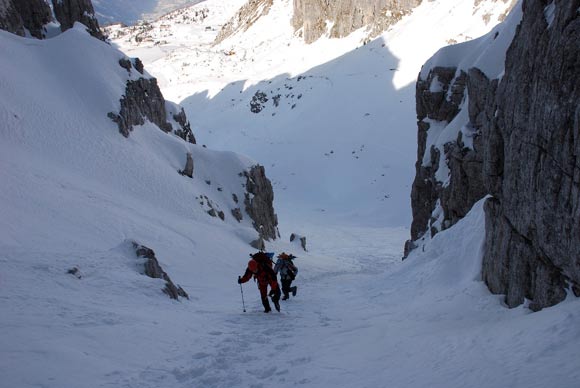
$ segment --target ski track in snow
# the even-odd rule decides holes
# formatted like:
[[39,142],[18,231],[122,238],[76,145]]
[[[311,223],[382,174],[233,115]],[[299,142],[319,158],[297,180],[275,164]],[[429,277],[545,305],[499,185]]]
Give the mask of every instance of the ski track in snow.
[[[363,286],[370,274],[375,273],[377,266],[385,268],[385,257],[359,257],[360,269],[354,272],[346,270],[338,272],[323,273],[309,278],[306,284],[299,278],[295,283],[300,288],[297,296],[281,302],[282,311],[264,314],[257,295],[257,288],[251,281],[243,286],[247,312],[203,313],[211,322],[199,337],[185,333],[183,343],[170,351],[171,355],[160,364],[153,364],[134,376],[110,383],[111,386],[135,387],[230,387],[234,386],[265,387],[273,384],[277,386],[311,386],[314,382],[301,375],[314,362],[313,356],[304,351],[304,343],[312,343],[322,338],[360,330],[360,325],[345,327],[341,311],[348,311],[362,299],[366,298],[367,291]],[[389,261],[394,262],[399,257],[391,257]],[[337,300],[337,291],[342,297]]]

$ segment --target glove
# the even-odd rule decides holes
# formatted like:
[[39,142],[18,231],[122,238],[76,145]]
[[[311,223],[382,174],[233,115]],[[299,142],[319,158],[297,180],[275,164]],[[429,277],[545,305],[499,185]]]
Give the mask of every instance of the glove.
[[238,281],[237,279],[238,284],[241,284],[242,282],[241,276],[238,276]]

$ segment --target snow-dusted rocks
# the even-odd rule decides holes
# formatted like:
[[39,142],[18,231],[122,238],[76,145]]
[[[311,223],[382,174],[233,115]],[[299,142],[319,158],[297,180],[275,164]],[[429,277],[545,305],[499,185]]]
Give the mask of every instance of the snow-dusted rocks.
[[157,278],[165,280],[166,284],[162,291],[172,299],[178,300],[181,297],[189,299],[187,292],[180,286],[176,286],[165,271],[163,270],[158,261],[153,250],[147,247],[132,241],[132,246],[138,258],[145,258],[144,269],[144,274],[151,278]]
[[[170,132],[174,131],[176,135],[189,142],[195,144],[195,139],[183,108],[165,101],[155,78],[146,75],[133,79],[127,80],[125,92],[120,101],[120,109],[119,113],[109,112],[108,117],[112,119],[118,125],[119,131],[123,136],[128,137],[134,126],[143,125],[146,119],[155,124],[165,132]],[[139,74],[144,75],[143,63],[137,58],[131,60],[124,58],[119,61],[119,65],[131,74],[133,67]],[[173,126],[167,119],[172,118],[178,128],[174,130]]]
[[[416,240],[421,237],[428,231],[433,237],[446,222],[441,223],[433,214],[437,204],[441,199],[444,188],[441,176],[440,166],[441,158],[448,160],[450,155],[444,154],[433,143],[429,136],[432,132],[440,130],[440,123],[450,123],[459,113],[465,94],[467,74],[454,67],[434,67],[425,79],[418,79],[416,86],[416,106],[418,122],[418,146],[415,179],[413,183],[411,195],[412,200],[413,220],[411,228],[411,239]],[[449,150],[463,147],[451,147],[451,143],[458,145],[457,139],[449,138]],[[435,225],[439,221],[440,225]]]
[[127,81],[125,93],[120,101],[121,109],[119,114],[109,113],[109,117],[118,124],[119,131],[123,136],[128,137],[134,126],[144,124],[145,118],[154,123],[162,130],[169,133],[173,127],[167,122],[167,115],[165,109],[165,101],[160,91],[155,78],[140,78],[137,80],[131,80]]
[[25,36],[27,31],[32,36],[39,39],[43,39],[46,33],[45,29],[45,25],[51,21],[51,10],[47,3],[43,0],[4,0],[0,2],[0,29],[14,33],[21,36]]
[[474,203],[485,196],[487,192],[483,184],[483,159],[482,130],[490,113],[486,111],[486,101],[493,97],[488,95],[489,79],[500,77],[504,69],[505,53],[514,36],[516,27],[521,17],[521,9],[519,5],[505,23],[499,25],[486,35],[476,40],[443,48],[422,67],[416,86],[416,106],[418,122],[418,145],[415,178],[411,193],[413,216],[410,239],[405,246],[405,256],[418,245],[415,241],[424,237],[431,238],[438,232],[449,228],[466,215]]
[[[170,113],[177,124],[179,124],[178,128],[174,130],[174,133],[181,138],[189,143],[196,144],[196,140],[187,117],[183,108],[173,104],[166,102],[166,105],[172,105],[173,109],[170,109]],[[174,112],[179,109],[178,113]],[[137,63],[141,63],[140,61]]]

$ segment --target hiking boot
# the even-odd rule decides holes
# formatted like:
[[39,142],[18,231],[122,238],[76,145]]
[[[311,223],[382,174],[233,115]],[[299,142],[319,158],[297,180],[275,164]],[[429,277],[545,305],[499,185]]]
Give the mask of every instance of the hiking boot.
[[286,300],[289,299],[289,295],[287,294],[285,294],[282,298],[282,300]]
[[291,291],[293,296],[296,296],[297,290],[297,286],[294,286],[290,288]]
[[278,290],[272,298],[272,302],[273,302],[275,307],[278,312],[280,311],[280,302],[279,304],[280,298],[280,293]]
[[265,299],[262,299],[262,303],[265,310],[263,311],[266,313],[270,312],[271,310],[271,308],[269,302],[267,298],[263,298]]

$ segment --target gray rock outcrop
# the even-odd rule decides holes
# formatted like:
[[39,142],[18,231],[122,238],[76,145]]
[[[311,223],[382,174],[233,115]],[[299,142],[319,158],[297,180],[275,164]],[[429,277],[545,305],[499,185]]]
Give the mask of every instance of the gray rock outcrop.
[[[165,132],[172,132],[183,139],[191,143],[195,144],[195,139],[182,107],[180,111],[171,115],[179,126],[175,131],[172,125],[167,119],[168,115],[166,107],[166,102],[160,90],[156,79],[152,77],[148,78],[141,77],[136,80],[127,80],[125,92],[120,101],[121,108],[119,113],[110,112],[108,116],[118,125],[119,131],[123,136],[128,137],[134,126],[144,124],[146,119],[156,125]],[[137,58],[132,60],[126,59],[119,60],[119,65],[129,72],[134,68],[141,74],[143,74],[142,62]]]
[[176,286],[164,270],[163,270],[158,261],[153,250],[147,247],[134,242],[133,241],[132,245],[137,257],[146,259],[144,266],[145,275],[151,278],[157,278],[165,280],[166,283],[163,292],[173,299],[177,300],[182,297],[189,299],[187,292],[180,286]]
[[104,36],[97,21],[91,0],[52,0],[53,8],[55,15],[61,26],[63,32],[73,27],[75,22],[79,22],[85,25],[89,33],[93,36],[104,41]]
[[484,177],[486,186],[493,198],[486,202],[486,247],[483,262],[483,278],[492,292],[506,295],[507,306],[514,307],[530,299],[530,308],[535,311],[564,300],[568,286],[580,297],[580,76],[580,0],[555,0],[552,5],[554,13],[551,20],[546,11],[547,1],[523,1],[523,18],[507,54],[505,74],[500,84],[495,83],[489,90],[496,95],[487,108],[488,121],[484,130]]
[[[566,298],[568,288],[580,297],[580,154],[580,0],[556,0],[552,2],[527,0],[522,2],[523,17],[506,54],[505,70],[501,80],[489,79],[477,67],[464,72],[451,68],[433,68],[428,77],[417,84],[417,106],[419,134],[417,173],[412,192],[413,215],[412,238],[405,246],[406,254],[425,233],[433,234],[452,225],[464,216],[476,201],[488,194],[492,196],[485,203],[485,247],[482,271],[482,277],[492,293],[505,294],[506,305],[513,308],[528,300],[533,311],[556,304]],[[430,126],[434,122],[449,122],[457,115],[462,88],[468,94],[468,124],[462,127],[456,140],[427,150]],[[443,166],[448,168],[447,181],[437,180],[437,169]],[[472,138],[472,145],[466,148],[463,143],[466,130]],[[432,87],[436,77],[439,87]]]
[[276,239],[279,235],[277,227],[278,223],[278,218],[274,211],[273,203],[274,197],[273,189],[270,181],[266,176],[264,166],[257,165],[252,167],[249,171],[244,171],[243,174],[246,178],[245,210],[253,222],[253,226],[258,232],[260,237],[268,241],[271,239]]
[[27,30],[31,36],[42,40],[45,36],[45,31],[44,26],[50,22],[52,18],[52,13],[48,4],[43,0],[2,0],[0,3],[0,29],[8,31],[24,37]]
[[171,124],[167,122],[167,116],[164,99],[155,78],[140,78],[137,80],[127,80],[125,94],[120,101],[121,107],[119,114],[114,114],[110,113],[109,117],[118,124],[119,132],[127,138],[135,125],[143,125],[146,119],[155,124],[161,129],[166,132],[170,132],[172,128]]
[[337,38],[344,37],[362,27],[369,27],[369,37],[375,37],[399,20],[420,4],[422,0],[338,0],[334,1],[320,0],[294,0],[294,11],[292,21],[295,30],[303,29],[303,37],[306,43],[312,43],[322,36],[327,30],[327,20],[333,24],[330,33],[330,37]]

